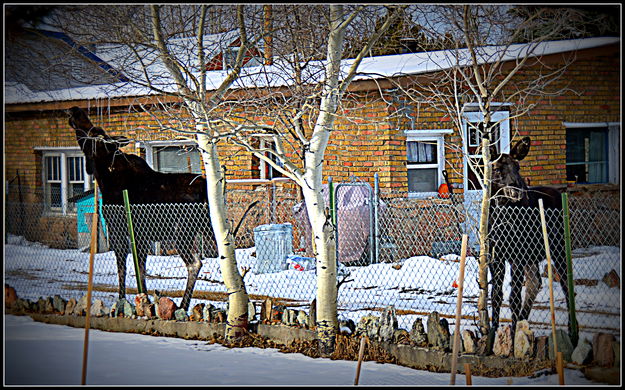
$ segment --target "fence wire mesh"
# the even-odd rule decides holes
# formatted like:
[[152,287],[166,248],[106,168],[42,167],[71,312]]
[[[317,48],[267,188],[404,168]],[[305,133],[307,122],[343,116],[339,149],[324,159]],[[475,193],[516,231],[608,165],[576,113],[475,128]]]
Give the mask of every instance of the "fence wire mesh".
[[[409,330],[415,320],[436,311],[444,318],[453,319],[455,313],[461,235],[476,226],[467,204],[474,200],[463,197],[416,199],[401,193],[389,192],[376,196],[367,184],[335,186],[339,296],[339,318],[357,320],[368,314],[377,314],[390,304],[396,308],[400,327]],[[269,296],[276,303],[307,310],[316,293],[316,274],[305,210],[297,191],[269,185],[250,189],[230,188],[227,193],[228,217],[236,234],[236,254],[239,267],[250,268],[245,277],[247,292],[257,305]],[[79,226],[90,219],[90,210],[62,216],[50,212],[40,203],[8,201],[5,205],[5,282],[16,289],[18,296],[35,301],[41,297],[60,295],[65,299],[82,297],[86,293],[89,259],[89,232],[81,232]],[[198,255],[202,263],[190,308],[201,301],[224,307],[227,297],[210,229],[207,206],[202,204],[173,205],[132,205],[131,210],[139,252],[147,254],[146,281],[148,292],[158,290],[180,304],[188,277],[182,252],[189,251]],[[620,206],[618,199],[597,197],[570,197],[570,220],[576,312],[580,333],[609,332],[620,336]],[[501,228],[488,258],[503,271],[500,323],[510,323],[516,296],[523,297],[535,286],[537,291],[528,319],[538,332],[550,333],[549,297],[544,244],[537,210],[509,208],[495,211],[494,222],[511,228]],[[117,299],[119,280],[114,248],[125,253],[126,291],[131,299],[137,288],[134,266],[127,237],[126,213],[121,206],[104,206],[100,232],[100,246],[95,258],[94,297],[110,305]],[[478,270],[477,247],[471,246],[465,272],[463,308],[463,328],[477,329]],[[564,291],[559,283],[554,283],[556,321],[560,327],[566,327],[569,320]],[[546,220],[550,231],[563,232],[562,211],[546,210]],[[563,258],[562,233],[558,238],[550,237],[552,258]],[[524,277],[521,293],[511,295],[511,281]],[[553,269],[560,279],[566,279],[566,274],[559,265]],[[491,287],[497,275],[490,274]]]

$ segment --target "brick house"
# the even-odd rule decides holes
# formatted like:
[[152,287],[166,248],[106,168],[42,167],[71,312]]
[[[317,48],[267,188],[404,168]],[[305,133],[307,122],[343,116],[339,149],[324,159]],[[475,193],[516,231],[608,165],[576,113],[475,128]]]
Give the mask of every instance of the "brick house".
[[[372,184],[374,173],[378,173],[381,191],[394,191],[409,197],[432,197],[444,180],[442,170],[449,170],[454,187],[465,194],[476,191],[460,150],[471,152],[472,145],[463,145],[460,131],[468,131],[468,126],[457,129],[448,116],[425,105],[411,103],[397,91],[395,82],[409,86],[413,77],[436,75],[441,69],[427,62],[427,53],[413,53],[365,59],[360,70],[380,76],[357,77],[351,85],[326,153],[324,174],[336,183],[349,181],[354,177]],[[63,110],[75,105],[88,108],[95,122],[112,135],[123,135],[137,141],[125,150],[142,155],[157,170],[202,172],[200,157],[192,142],[180,140],[176,134],[149,131],[157,126],[152,116],[138,109],[138,104],[155,103],[153,98],[120,89],[109,95],[94,94],[88,86],[50,93],[19,94],[5,84],[5,180],[14,184],[19,180],[21,191],[7,190],[7,200],[44,203],[45,217],[63,224],[75,217],[69,198],[92,187],[84,169],[83,159]],[[503,103],[492,119],[500,121],[500,150],[507,151],[511,142],[526,134],[532,137],[532,151],[522,165],[522,173],[531,183],[620,192],[620,38],[590,38],[556,44],[542,56],[541,63],[557,65],[573,53],[575,58],[558,82],[571,86],[558,96],[540,97],[536,108],[521,117],[510,118],[510,108]],[[277,174],[235,145],[225,145],[221,148],[229,179],[270,179]],[[468,101],[464,120],[478,122],[482,119]],[[532,77],[529,70],[517,77]],[[391,77],[394,82],[388,82],[382,76]],[[469,142],[475,134],[466,134]]]

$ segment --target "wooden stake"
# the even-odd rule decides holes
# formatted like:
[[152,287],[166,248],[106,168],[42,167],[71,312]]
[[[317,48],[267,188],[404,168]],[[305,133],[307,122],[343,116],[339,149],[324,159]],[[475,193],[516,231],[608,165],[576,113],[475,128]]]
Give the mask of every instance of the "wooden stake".
[[361,338],[359,350],[358,361],[356,375],[354,385],[358,385],[361,368],[362,361],[364,356],[364,352],[365,346],[367,342],[367,338],[368,337],[365,336],[361,337]]
[[559,351],[556,355],[556,365],[559,379],[559,383],[560,385],[564,385],[564,374],[563,353]]
[[468,363],[464,363],[465,377],[466,381],[466,385],[468,386],[472,385],[471,371],[470,364]]
[[462,312],[463,287],[464,281],[465,262],[466,258],[467,244],[468,236],[464,233],[462,237],[461,253],[460,266],[458,280],[457,279],[458,287],[457,304],[456,308],[455,329],[452,352],[451,375],[450,384],[455,386],[455,381],[457,365],[458,353],[460,342],[460,324]]
[[97,180],[94,186],[94,211],[92,219],[90,255],[89,264],[87,300],[85,326],[85,332],[83,350],[83,359],[81,385],[86,385],[86,378],[89,336],[91,303],[93,286],[93,278],[94,258],[97,248],[98,232],[98,195]]
[[557,363],[558,355],[555,314],[553,286],[553,274],[548,235],[542,197],[539,201],[539,207],[544,241],[547,260],[550,302],[550,306],[552,329],[553,346],[554,350],[554,356],[556,359],[556,367],[560,380],[560,384],[563,385],[564,383],[563,373]]

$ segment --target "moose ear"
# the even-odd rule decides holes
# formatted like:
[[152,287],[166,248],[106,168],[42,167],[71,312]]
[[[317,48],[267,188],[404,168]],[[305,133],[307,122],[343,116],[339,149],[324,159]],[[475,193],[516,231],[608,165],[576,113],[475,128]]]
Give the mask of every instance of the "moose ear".
[[529,153],[531,141],[530,137],[525,137],[517,142],[511,150],[509,155],[519,161],[523,160],[527,155]]

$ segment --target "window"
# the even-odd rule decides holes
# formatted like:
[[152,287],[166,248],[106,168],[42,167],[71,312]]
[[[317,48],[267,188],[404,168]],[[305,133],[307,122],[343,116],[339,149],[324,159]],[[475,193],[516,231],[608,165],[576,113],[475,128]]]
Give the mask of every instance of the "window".
[[[284,177],[283,174],[268,163],[261,159],[259,159],[259,179],[270,179]],[[268,149],[275,150],[275,145],[273,141],[267,137],[260,136],[260,149]],[[263,154],[277,164],[278,166],[282,167],[283,165],[275,155],[267,151]]]
[[618,179],[618,140],[620,125],[605,123],[565,123],[566,129],[566,178],[568,182],[583,183],[616,183]]
[[201,157],[200,152],[194,143],[187,141],[157,141],[152,142],[146,142],[143,146],[145,149],[145,159],[152,168],[157,171],[167,173],[192,173],[201,174]]
[[[233,69],[239,52],[240,48],[239,46],[228,46],[223,52],[223,70]],[[258,66],[262,64],[261,60],[259,57],[249,54],[251,53],[247,51],[246,56],[243,60],[243,67],[254,66]]]
[[444,151],[444,134],[448,134],[452,132],[451,130],[409,130],[405,132],[407,136],[406,143],[407,174],[408,186],[408,190],[411,196],[430,196],[438,191],[439,186],[443,183],[442,172],[445,164]]
[[39,148],[34,148],[42,152],[42,170],[43,192],[44,205],[46,210],[52,212],[59,212],[64,214],[76,211],[75,204],[73,198],[83,193],[89,189],[92,179],[85,171],[84,157],[79,149]]

